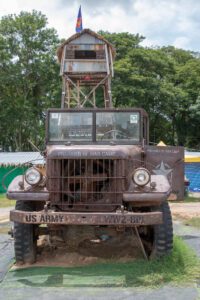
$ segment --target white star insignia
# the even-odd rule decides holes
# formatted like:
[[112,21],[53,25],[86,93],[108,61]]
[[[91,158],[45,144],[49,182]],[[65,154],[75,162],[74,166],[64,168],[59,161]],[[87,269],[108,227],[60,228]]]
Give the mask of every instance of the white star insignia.
[[159,175],[163,175],[167,177],[168,174],[172,172],[172,169],[170,169],[169,165],[165,163],[164,163],[162,160],[160,164],[156,166],[154,170],[152,170],[154,174]]

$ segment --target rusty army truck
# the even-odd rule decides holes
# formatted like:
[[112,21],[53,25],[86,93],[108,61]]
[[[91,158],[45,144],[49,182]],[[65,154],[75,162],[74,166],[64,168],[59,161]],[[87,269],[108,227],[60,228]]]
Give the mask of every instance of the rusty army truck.
[[[10,218],[14,223],[14,242],[16,262],[20,264],[36,262],[37,242],[40,235],[58,236],[66,242],[70,239],[72,235],[81,241],[88,237],[88,229],[90,238],[101,238],[100,234],[101,228],[110,235],[116,233],[122,236],[135,234],[145,258],[156,257],[161,257],[170,253],[173,247],[173,233],[171,213],[168,203],[168,199],[171,194],[178,199],[182,198],[184,190],[183,148],[170,146],[149,146],[149,128],[148,115],[143,109],[135,108],[124,109],[112,107],[110,82],[113,75],[113,63],[115,51],[112,45],[102,37],[90,30],[86,29],[80,33],[73,35],[58,48],[58,57],[61,64],[61,75],[63,79],[62,104],[60,109],[48,109],[46,117],[46,132],[45,171],[35,166],[30,166],[23,175],[16,177],[10,185],[7,192],[8,199],[17,199],[15,209],[10,212]],[[95,96],[96,89],[103,89],[104,108],[97,108]],[[102,239],[102,243],[106,243],[106,239]]]

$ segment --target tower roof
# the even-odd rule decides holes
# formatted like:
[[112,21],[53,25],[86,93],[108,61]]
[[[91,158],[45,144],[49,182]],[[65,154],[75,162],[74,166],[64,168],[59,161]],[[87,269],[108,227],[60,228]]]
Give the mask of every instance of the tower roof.
[[57,50],[57,54],[59,62],[61,62],[62,55],[63,49],[65,45],[70,43],[72,41],[76,39],[82,35],[86,33],[95,37],[96,38],[105,42],[111,50],[113,58],[115,57],[115,49],[112,44],[105,39],[105,38],[93,31],[89,29],[85,29],[78,33],[77,33],[73,35],[62,43],[61,46],[59,46]]

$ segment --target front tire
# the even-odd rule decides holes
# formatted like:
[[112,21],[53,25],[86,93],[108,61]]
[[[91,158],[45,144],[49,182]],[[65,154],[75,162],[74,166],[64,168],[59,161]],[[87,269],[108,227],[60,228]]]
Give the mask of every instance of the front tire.
[[[37,241],[36,231],[37,225],[14,222],[14,246],[16,263],[19,264],[26,264],[24,263],[32,264],[36,261],[36,257]],[[24,201],[18,200],[16,203],[15,209],[17,210],[26,211],[34,211],[32,203],[29,203]]]
[[139,233],[146,253],[149,259],[151,259],[160,258],[170,254],[172,252],[173,248],[173,233],[172,218],[170,209],[169,205],[167,201],[166,201],[162,203],[160,207],[153,207],[149,210],[147,211],[161,211],[163,215],[163,223],[161,224],[149,226],[142,226],[138,228]]
[[161,205],[160,209],[163,214],[163,223],[158,225],[154,225],[154,242],[152,252],[150,257],[153,258],[159,258],[168,255],[172,252],[173,248],[173,228],[171,212],[169,205],[167,201],[166,201]]

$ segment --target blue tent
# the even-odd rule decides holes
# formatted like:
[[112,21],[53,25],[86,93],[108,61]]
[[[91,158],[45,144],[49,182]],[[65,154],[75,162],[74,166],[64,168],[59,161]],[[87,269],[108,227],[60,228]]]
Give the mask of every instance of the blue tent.
[[200,152],[191,152],[185,151],[185,175],[187,179],[188,179],[190,183],[189,187],[189,191],[194,192],[200,192]]

